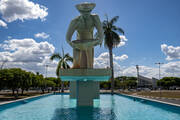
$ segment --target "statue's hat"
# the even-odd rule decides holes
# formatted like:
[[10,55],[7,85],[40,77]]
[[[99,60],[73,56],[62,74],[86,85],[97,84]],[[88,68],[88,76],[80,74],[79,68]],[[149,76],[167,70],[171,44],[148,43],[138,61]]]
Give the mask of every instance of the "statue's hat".
[[79,11],[84,11],[89,12],[93,10],[91,9],[94,9],[96,5],[97,4],[93,3],[83,2],[85,3],[77,4],[76,7]]

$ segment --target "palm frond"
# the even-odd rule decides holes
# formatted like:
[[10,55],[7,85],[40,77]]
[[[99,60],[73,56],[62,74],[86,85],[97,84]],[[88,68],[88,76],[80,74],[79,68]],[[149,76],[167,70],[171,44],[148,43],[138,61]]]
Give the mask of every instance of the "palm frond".
[[119,36],[116,32],[112,30],[112,31],[107,34],[105,34],[105,44],[104,42],[105,46],[106,47],[110,48],[117,47],[118,46],[121,41],[120,42],[120,37]]
[[109,23],[112,25],[116,22],[117,22],[117,21],[119,18],[119,16],[116,16],[112,18]]
[[112,39],[113,43],[113,47],[116,47],[120,44],[121,40],[119,36],[116,32],[112,31],[113,41]]
[[64,55],[65,61],[72,62],[73,62],[73,59],[68,53]]
[[59,72],[61,68],[61,62],[59,61],[56,69],[56,73],[57,77],[60,75]]
[[121,28],[117,27],[113,25],[112,28],[112,30],[116,31],[123,34],[124,36],[124,30]]
[[119,40],[121,40],[117,32],[122,33],[120,34],[124,34],[124,33],[123,29],[116,26],[113,24],[118,21],[119,16],[114,16],[116,17],[113,17],[109,22],[108,19],[104,20],[103,23],[104,37],[105,35],[104,40],[104,44],[106,48],[112,49],[113,47],[117,47],[121,41]]
[[60,54],[58,53],[54,53],[50,58],[50,60],[59,59],[61,59],[62,58]]

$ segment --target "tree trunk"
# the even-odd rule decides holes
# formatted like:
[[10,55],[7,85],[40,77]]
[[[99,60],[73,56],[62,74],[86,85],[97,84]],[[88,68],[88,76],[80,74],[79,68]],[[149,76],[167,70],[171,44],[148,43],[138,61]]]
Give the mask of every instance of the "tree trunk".
[[64,93],[64,83],[65,82],[61,81],[61,92]]
[[24,92],[24,89],[22,89],[21,94],[22,96]]
[[110,67],[112,70],[111,83],[111,94],[114,94],[114,74],[113,61],[113,57],[112,48],[110,48],[109,51],[109,55],[110,63]]
[[19,94],[19,90],[17,88],[16,92],[17,90],[17,97]]
[[13,88],[12,93],[13,96],[15,91],[15,90]]

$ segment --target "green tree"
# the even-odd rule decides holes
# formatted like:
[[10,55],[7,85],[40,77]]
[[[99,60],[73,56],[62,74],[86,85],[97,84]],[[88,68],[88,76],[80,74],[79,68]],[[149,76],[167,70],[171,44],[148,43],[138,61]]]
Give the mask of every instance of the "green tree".
[[106,89],[106,90],[110,89],[110,82],[108,81],[104,82],[100,82],[100,88],[102,89]]
[[6,87],[7,87],[8,83],[8,80],[9,82],[12,78],[13,80],[13,75],[14,74],[10,73],[9,69],[3,69],[1,70],[0,71],[0,90],[1,90]]
[[162,87],[168,89],[172,86],[180,86],[180,78],[176,77],[165,77],[157,81],[157,85]]
[[[55,60],[55,59],[59,60],[56,70],[57,79],[58,77],[59,79],[60,74],[59,73],[60,69],[69,69],[70,67],[68,63],[69,62],[73,62],[73,58],[67,53],[65,55],[63,50],[62,52],[63,52],[62,56],[58,53],[53,54],[50,58],[50,60]],[[64,84],[62,81],[61,84],[62,82],[61,87],[61,92],[64,92]]]
[[[35,73],[30,73],[31,75],[31,79],[32,83],[31,87],[36,88],[40,87],[41,83],[41,80],[39,79],[37,79],[37,75],[33,74]],[[39,75],[39,74],[38,73],[38,75]]]
[[[56,87],[58,83],[57,82],[57,78],[53,77],[47,77],[46,79],[45,77],[46,83],[47,88],[48,87],[52,87],[53,90],[55,86]],[[56,83],[57,83],[57,84],[56,85]],[[48,90],[49,90],[49,89],[48,88]]]
[[32,74],[30,72],[22,71],[21,70],[22,78],[20,82],[21,93],[23,96],[24,90],[28,91],[28,90],[32,85]]
[[17,96],[19,91],[21,81],[22,79],[22,70],[19,68],[12,68],[10,69],[9,70],[10,74],[12,74],[12,77],[9,77],[7,82],[7,86],[10,90],[11,88],[14,96],[15,89],[17,92]]
[[121,38],[120,38],[118,33],[117,32],[124,34],[124,31],[120,28],[114,25],[117,21],[119,17],[117,16],[113,17],[110,21],[106,15],[106,20],[103,21],[103,27],[105,38],[104,37],[105,42],[103,43],[105,43],[105,47],[108,48],[109,52],[110,66],[110,67],[112,70],[111,85],[111,92],[113,95],[114,89],[114,76],[113,61],[113,54],[112,52],[113,48],[117,47],[120,43],[121,42]]
[[44,95],[46,84],[46,82],[43,76],[44,75],[38,74],[36,74],[35,78],[36,82],[37,80],[38,86],[41,90]]
[[132,77],[123,76],[115,78],[115,84],[116,82],[115,87],[118,88],[124,88],[122,89],[129,88],[136,88],[137,86],[137,78],[136,77]]

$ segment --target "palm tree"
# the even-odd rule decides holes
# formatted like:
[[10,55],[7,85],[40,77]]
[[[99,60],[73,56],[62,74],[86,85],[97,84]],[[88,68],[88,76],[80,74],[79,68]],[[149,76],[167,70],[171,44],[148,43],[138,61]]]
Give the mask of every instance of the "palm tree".
[[[56,70],[57,79],[60,75],[59,73],[60,69],[69,69],[70,67],[68,63],[69,62],[73,62],[73,58],[67,53],[65,55],[63,49],[62,52],[63,50],[63,55],[62,56],[58,53],[54,53],[50,58],[50,60],[53,60],[58,59],[59,60]],[[61,88],[61,92],[64,92],[64,84],[62,81]]]
[[105,42],[104,40],[105,47],[109,49],[109,55],[110,63],[110,67],[112,70],[111,85],[111,94],[115,93],[114,92],[114,77],[113,62],[113,54],[112,52],[113,48],[117,47],[120,43],[121,42],[121,38],[120,38],[118,33],[116,32],[122,33],[120,34],[124,34],[124,33],[123,29],[120,28],[114,25],[115,21],[116,23],[117,21],[119,17],[120,16],[117,16],[113,17],[109,22],[107,15],[106,16],[106,20],[103,21],[103,27],[105,39],[104,37]]

